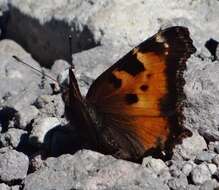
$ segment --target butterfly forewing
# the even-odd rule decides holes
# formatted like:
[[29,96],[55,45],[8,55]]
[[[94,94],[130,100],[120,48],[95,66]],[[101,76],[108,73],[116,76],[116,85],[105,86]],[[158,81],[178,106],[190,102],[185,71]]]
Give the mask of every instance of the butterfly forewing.
[[169,152],[173,145],[185,130],[181,124],[182,115],[180,105],[180,101],[183,96],[183,89],[184,81],[182,75],[186,67],[185,63],[188,58],[195,50],[192,44],[187,28],[181,27],[173,27],[160,31],[155,35],[142,43],[131,51],[96,79],[89,90],[86,99],[87,103],[94,109],[98,117],[101,121],[101,133],[106,154],[108,148],[119,152],[116,156],[124,159],[135,160],[148,153],[159,154],[163,151]]

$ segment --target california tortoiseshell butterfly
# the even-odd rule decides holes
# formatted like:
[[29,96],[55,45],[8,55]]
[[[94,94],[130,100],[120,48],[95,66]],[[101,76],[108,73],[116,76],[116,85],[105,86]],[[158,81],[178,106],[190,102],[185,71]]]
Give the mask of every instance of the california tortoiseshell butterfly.
[[106,154],[110,154],[118,158],[134,161],[138,161],[147,155],[152,155],[156,157],[171,156],[173,146],[181,141],[183,137],[191,136],[191,132],[183,127],[182,105],[181,103],[184,97],[183,88],[185,82],[182,75],[186,67],[186,61],[196,50],[190,38],[188,28],[177,26],[162,30],[136,47],[97,78],[91,86],[85,98],[81,95],[73,70],[69,68],[69,76],[70,80],[68,96],[64,97],[66,104],[66,111],[70,124],[74,125],[80,136],[80,141],[83,142],[82,148],[89,148]]

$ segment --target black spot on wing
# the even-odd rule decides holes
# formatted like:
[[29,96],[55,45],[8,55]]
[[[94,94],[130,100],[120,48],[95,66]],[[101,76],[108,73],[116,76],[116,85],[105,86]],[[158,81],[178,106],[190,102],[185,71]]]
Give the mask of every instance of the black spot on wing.
[[125,100],[127,103],[128,104],[133,104],[138,102],[138,96],[135,94],[133,94],[129,93],[131,94],[126,94],[125,96]]
[[116,76],[112,74],[109,76],[109,81],[112,85],[113,83],[113,85],[116,89],[121,87],[122,81],[121,79],[116,78]]
[[148,75],[147,73],[147,77],[149,80],[152,76],[153,75],[149,73]]
[[135,54],[133,55],[124,57],[122,60],[123,62],[119,68],[117,69],[120,71],[125,71],[130,74],[134,76],[135,76],[141,72],[145,71],[144,65],[137,59],[137,55]]
[[140,89],[143,91],[147,91],[148,89],[148,85],[141,85]]

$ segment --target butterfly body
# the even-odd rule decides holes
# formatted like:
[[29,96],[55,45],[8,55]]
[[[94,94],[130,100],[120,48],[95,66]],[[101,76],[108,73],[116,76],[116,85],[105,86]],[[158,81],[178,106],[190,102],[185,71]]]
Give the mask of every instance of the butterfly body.
[[140,160],[145,155],[153,155],[161,158],[163,154],[171,155],[172,147],[184,137],[191,135],[191,132],[183,127],[182,100],[184,99],[183,86],[185,82],[182,76],[186,66],[185,62],[195,50],[191,40],[187,29],[183,27],[172,27],[161,31],[156,34],[136,47],[97,78],[91,86],[85,98],[82,97],[75,77],[72,69],[69,69],[70,86],[66,106],[67,117],[72,125],[74,125],[78,131],[85,148],[90,148],[106,154],[110,154],[116,157],[129,160],[136,161]]

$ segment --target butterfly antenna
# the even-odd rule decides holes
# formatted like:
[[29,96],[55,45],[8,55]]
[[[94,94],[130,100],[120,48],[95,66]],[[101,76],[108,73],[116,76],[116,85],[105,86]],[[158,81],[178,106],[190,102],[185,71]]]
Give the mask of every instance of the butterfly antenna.
[[42,73],[41,71],[34,67],[26,63],[16,56],[14,54],[12,57],[17,61],[32,69],[38,73],[40,73],[40,74],[44,76],[43,77],[45,78],[46,77],[55,82],[58,83],[57,80],[52,77],[44,72],[43,73],[43,74]]
[[72,70],[73,69],[75,68],[73,63],[72,52],[72,36],[71,33],[68,37],[69,41],[69,62],[71,66]]

